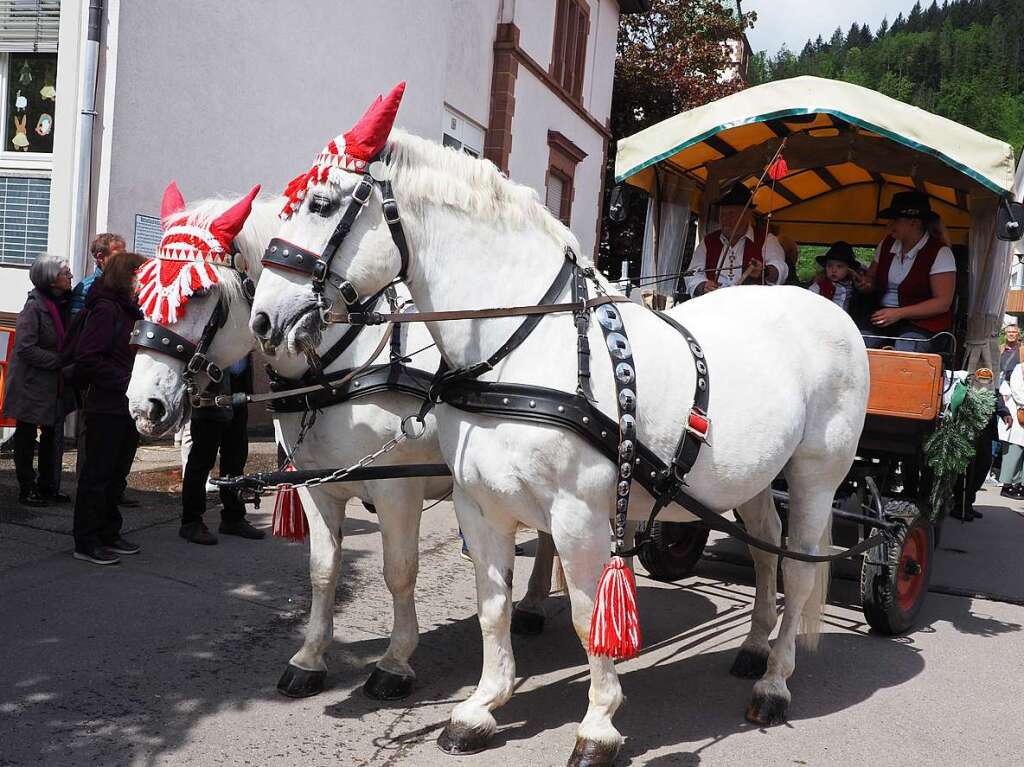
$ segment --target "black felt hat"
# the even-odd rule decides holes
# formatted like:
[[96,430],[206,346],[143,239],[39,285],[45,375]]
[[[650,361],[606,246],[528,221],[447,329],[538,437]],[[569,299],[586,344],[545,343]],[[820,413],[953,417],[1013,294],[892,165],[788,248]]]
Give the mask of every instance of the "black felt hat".
[[932,211],[928,195],[918,191],[905,191],[894,194],[890,206],[879,213],[878,217],[882,219],[910,218],[927,222],[937,219],[938,215]]
[[838,261],[844,263],[850,267],[860,271],[863,268],[855,256],[852,246],[848,243],[844,241],[838,241],[832,245],[826,253],[816,258],[817,263],[824,268],[828,261]]
[[743,183],[736,183],[731,187],[716,201],[716,205],[721,206],[745,206],[751,203],[752,199],[752,193]]

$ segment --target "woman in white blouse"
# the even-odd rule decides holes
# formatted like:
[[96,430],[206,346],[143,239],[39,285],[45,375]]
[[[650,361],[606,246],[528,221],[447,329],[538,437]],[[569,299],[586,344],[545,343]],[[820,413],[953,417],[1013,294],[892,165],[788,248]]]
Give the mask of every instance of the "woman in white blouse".
[[937,214],[933,212],[927,195],[916,191],[908,191],[895,194],[890,207],[880,212],[879,217],[891,220],[890,233],[879,245],[874,260],[865,274],[856,278],[857,290],[876,294],[880,307],[872,314],[866,340],[869,346],[893,345],[896,350],[926,352],[942,346],[929,340],[937,334],[952,329],[951,307],[956,287],[956,267],[954,257]]

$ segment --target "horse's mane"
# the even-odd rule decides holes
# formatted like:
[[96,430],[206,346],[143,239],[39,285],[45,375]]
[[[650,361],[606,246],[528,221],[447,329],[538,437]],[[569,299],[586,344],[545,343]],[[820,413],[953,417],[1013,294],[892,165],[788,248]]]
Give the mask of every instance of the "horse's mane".
[[535,189],[512,181],[502,174],[491,161],[480,159],[396,129],[392,131],[387,147],[394,172],[396,193],[403,197],[403,203],[416,207],[437,204],[442,204],[466,214],[515,230],[539,228],[560,246],[569,245],[582,262],[590,262],[589,255],[581,253],[578,239],[540,202]]
[[[271,198],[260,198],[254,201],[251,212],[235,241],[246,259],[246,271],[253,280],[257,280],[262,270],[261,258],[266,245],[276,233],[281,223],[278,215],[284,204],[284,197],[276,196]],[[188,220],[198,226],[208,226],[215,218],[236,202],[242,195],[223,195],[200,200],[188,206],[184,214]],[[234,269],[226,266],[214,266],[221,277],[219,294],[221,303],[225,305],[242,298],[241,281],[234,279],[226,279]]]

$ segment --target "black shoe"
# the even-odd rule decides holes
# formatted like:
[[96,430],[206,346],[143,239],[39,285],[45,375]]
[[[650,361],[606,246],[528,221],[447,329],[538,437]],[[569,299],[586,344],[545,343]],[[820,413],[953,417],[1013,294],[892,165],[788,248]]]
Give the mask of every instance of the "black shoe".
[[949,513],[949,517],[965,522],[972,522],[976,515],[969,510],[965,511],[961,509],[957,509]]
[[1000,492],[1000,496],[1013,499],[1017,499],[1019,498],[1015,491],[1016,485],[1004,484]]
[[141,505],[139,500],[123,494],[116,504],[120,507],[127,508],[137,508]]
[[217,538],[208,529],[205,524],[200,522],[180,526],[179,536],[190,542],[205,545],[213,545],[217,544]]
[[219,527],[219,533],[227,535],[232,535],[254,540],[263,539],[266,534],[264,530],[258,529],[251,525],[248,521],[244,519],[238,522],[228,523],[222,522]]
[[72,499],[68,494],[58,492],[54,493],[44,492],[39,493],[50,503],[55,504],[63,504],[70,503]]
[[120,536],[113,541],[106,544],[106,548],[117,554],[126,555],[132,555],[140,553],[140,547],[136,544]]
[[119,557],[106,547],[98,546],[91,549],[74,549],[73,558],[99,565],[108,565],[117,564],[121,561]]
[[980,519],[984,517],[984,514],[976,509],[973,505],[970,510],[972,517]]
[[32,507],[47,507],[51,504],[45,497],[33,488],[32,490],[25,492],[21,492],[19,495],[19,501],[22,505]]

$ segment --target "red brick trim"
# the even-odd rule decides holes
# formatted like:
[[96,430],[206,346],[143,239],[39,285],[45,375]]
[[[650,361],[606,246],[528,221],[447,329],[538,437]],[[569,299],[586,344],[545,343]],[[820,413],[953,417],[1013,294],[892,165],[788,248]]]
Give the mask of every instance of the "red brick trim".
[[518,63],[514,52],[519,49],[519,30],[514,23],[502,23],[497,26],[495,42],[488,127],[485,137],[484,156],[495,164],[502,172],[507,174],[512,145],[512,124],[515,108],[515,83],[518,72]]
[[571,212],[575,194],[575,171],[577,166],[587,155],[584,151],[558,131],[548,130],[549,160],[548,174],[558,176],[563,182],[563,193],[561,203],[561,209],[558,213],[558,217],[568,226],[571,220]]

